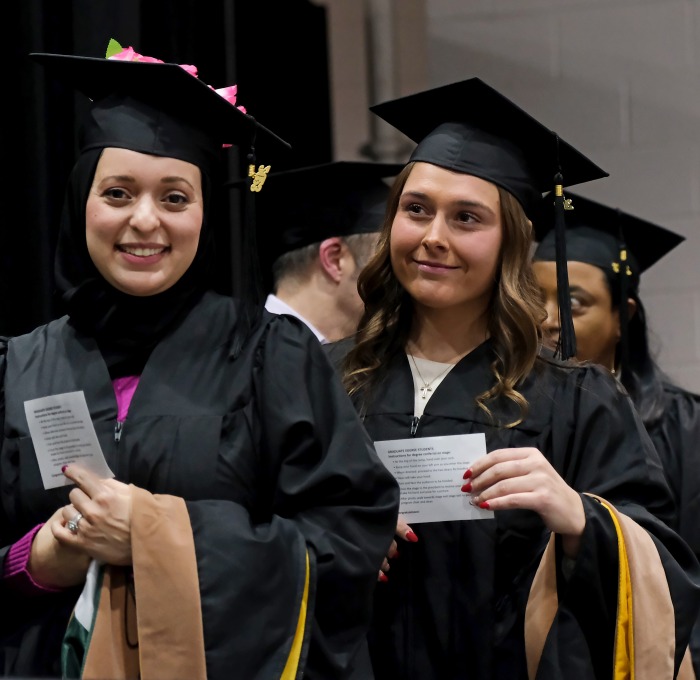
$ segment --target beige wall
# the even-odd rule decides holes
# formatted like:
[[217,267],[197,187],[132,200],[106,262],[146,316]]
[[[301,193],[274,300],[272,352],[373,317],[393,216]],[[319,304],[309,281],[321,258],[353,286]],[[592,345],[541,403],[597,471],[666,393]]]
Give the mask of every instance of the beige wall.
[[365,160],[369,152],[377,155],[376,160],[406,160],[411,147],[407,140],[374,116],[367,108],[372,104],[428,87],[426,17],[424,0],[315,0],[317,4],[327,7],[331,82],[334,123],[334,155],[337,160]]

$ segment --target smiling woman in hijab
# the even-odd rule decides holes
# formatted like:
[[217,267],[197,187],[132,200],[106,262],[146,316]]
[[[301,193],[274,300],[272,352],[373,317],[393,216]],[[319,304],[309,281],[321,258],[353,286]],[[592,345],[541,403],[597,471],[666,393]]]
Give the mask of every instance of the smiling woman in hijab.
[[[335,372],[312,333],[298,320],[267,313],[215,293],[211,285],[214,225],[220,212],[222,146],[249,143],[252,134],[279,139],[185,67],[139,56],[129,48],[109,59],[42,54],[33,58],[94,102],[81,129],[80,154],[69,180],[56,255],[56,283],[67,314],[28,334],[4,342],[1,349],[0,530],[0,674],[6,676],[106,678],[357,678],[378,567],[391,541],[398,508],[398,487],[376,454]],[[48,400],[67,411],[82,396],[107,469],[101,474],[85,455],[60,457],[32,426],[35,400]]]

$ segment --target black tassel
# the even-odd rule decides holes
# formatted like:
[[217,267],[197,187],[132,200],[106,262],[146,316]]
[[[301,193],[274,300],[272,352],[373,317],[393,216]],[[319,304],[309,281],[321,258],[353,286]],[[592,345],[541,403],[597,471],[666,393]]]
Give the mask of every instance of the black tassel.
[[557,288],[560,326],[560,334],[556,354],[565,360],[576,356],[576,341],[571,308],[566,249],[565,201],[563,191],[563,177],[559,171],[555,176],[554,220],[555,230],[555,237]]
[[247,300],[256,306],[262,304],[261,268],[257,242],[256,215],[256,192],[252,189],[255,178],[256,155],[255,146],[255,136],[253,136],[247,156],[248,166],[248,173],[244,204],[245,215],[244,220],[243,245],[244,251],[244,267],[246,294]]
[[260,257],[257,246],[256,213],[256,199],[254,190],[256,157],[255,146],[255,132],[254,130],[247,156],[248,170],[246,185],[244,192],[243,208],[244,212],[242,242],[243,255],[241,259],[242,277],[242,300],[240,321],[232,343],[231,357],[236,358],[240,353],[246,341],[261,318],[263,308]]

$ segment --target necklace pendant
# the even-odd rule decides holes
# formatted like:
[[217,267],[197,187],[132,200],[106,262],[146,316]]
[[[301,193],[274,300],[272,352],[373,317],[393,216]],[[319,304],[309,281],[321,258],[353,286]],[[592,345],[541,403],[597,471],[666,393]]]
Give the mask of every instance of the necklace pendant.
[[428,385],[424,385],[424,386],[420,388],[421,396],[423,400],[427,399],[427,394],[428,392],[432,392],[432,388]]

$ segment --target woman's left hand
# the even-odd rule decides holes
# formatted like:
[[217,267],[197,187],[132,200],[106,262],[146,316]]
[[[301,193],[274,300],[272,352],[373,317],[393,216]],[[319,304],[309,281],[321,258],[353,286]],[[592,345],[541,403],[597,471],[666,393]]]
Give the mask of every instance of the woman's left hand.
[[[94,558],[111,565],[130,565],[132,561],[131,546],[131,514],[132,500],[129,486],[113,479],[102,479],[78,465],[70,465],[63,473],[76,484],[76,488],[72,489],[69,495],[71,503],[63,508],[63,526],[57,525],[54,529],[54,536],[62,543],[78,548]],[[82,516],[75,534],[68,529],[67,522],[74,519],[79,512]]]
[[538,513],[548,528],[564,537],[564,552],[571,557],[575,557],[586,522],[582,499],[579,494],[567,484],[538,449],[530,447],[520,447],[495,450],[477,460],[465,475],[464,491],[472,493],[474,505],[497,511],[507,509],[529,509]]

